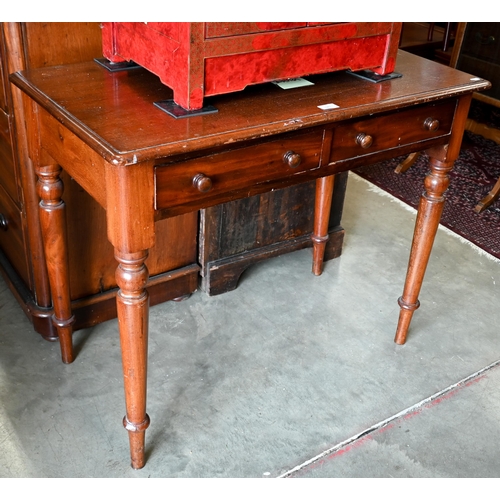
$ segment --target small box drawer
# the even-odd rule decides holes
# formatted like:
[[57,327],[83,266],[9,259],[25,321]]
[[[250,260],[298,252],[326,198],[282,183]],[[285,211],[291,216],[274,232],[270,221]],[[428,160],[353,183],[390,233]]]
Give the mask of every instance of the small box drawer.
[[237,23],[233,22],[207,22],[205,26],[205,35],[207,39],[212,38],[217,38],[230,36],[252,34],[273,31],[285,30],[305,27],[309,24],[305,22],[241,22]]
[[[480,60],[487,61],[494,64],[498,64],[500,57],[500,24],[497,22],[471,22],[467,24],[463,42],[461,48],[461,56],[466,55]],[[458,67],[461,67],[460,61]]]
[[287,135],[280,139],[223,152],[167,165],[158,165],[155,170],[156,193],[155,208],[161,210],[185,205],[190,207],[205,206],[215,199],[214,204],[223,199],[224,194],[240,192],[262,183],[292,176],[319,168],[324,130],[319,129],[312,132]]
[[456,106],[456,100],[452,99],[441,103],[425,105],[373,117],[341,124],[333,129],[333,138],[330,156],[330,163],[339,162],[345,160],[382,152],[432,139],[450,134],[454,115],[453,111]]

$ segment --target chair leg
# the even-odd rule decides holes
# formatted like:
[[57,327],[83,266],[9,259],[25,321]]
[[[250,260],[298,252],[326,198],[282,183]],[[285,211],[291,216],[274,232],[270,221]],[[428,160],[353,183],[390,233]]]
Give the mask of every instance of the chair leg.
[[500,177],[494,186],[488,194],[478,203],[474,209],[475,212],[479,214],[483,211],[489,206],[499,197],[500,193]]
[[419,151],[414,153],[412,153],[395,168],[395,172],[398,173],[402,173],[408,170],[416,162],[420,155]]

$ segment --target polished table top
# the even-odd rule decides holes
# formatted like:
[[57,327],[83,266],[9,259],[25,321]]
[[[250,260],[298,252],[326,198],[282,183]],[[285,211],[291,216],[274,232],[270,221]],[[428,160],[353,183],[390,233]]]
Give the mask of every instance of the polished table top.
[[[374,84],[343,72],[337,72],[308,78],[315,86],[284,90],[272,84],[263,84],[249,87],[244,91],[207,99],[218,109],[217,113],[175,120],[151,103],[172,98],[172,91],[163,85],[157,77],[143,69],[111,73],[94,62],[48,68],[28,70],[14,76],[15,84],[22,88],[37,102],[108,161],[127,164],[219,146],[260,137],[397,109],[402,106],[424,103],[484,89],[486,81],[399,50],[396,70],[404,77]],[[335,109],[323,110],[317,107],[328,104],[338,105]]]

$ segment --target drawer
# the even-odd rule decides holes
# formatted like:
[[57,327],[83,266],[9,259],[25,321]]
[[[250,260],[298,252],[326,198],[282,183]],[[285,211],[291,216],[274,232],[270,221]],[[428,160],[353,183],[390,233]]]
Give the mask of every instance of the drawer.
[[0,185],[0,247],[7,257],[10,262],[17,272],[27,285],[29,282],[29,276],[24,244],[21,212],[2,187]]
[[232,22],[207,22],[205,26],[205,38],[215,38],[239,35],[252,34],[273,31],[279,31],[306,27],[309,23],[301,22],[240,22],[236,23]]
[[330,156],[330,163],[366,156],[433,139],[450,134],[456,105],[456,99],[434,104],[429,104],[386,114],[378,115],[370,118],[343,123],[333,129],[333,138]]
[[158,165],[155,170],[156,195],[155,208],[159,210],[183,206],[188,206],[194,209],[229,200],[224,196],[230,193],[241,193],[261,184],[274,180],[285,179],[309,171],[319,169],[324,132],[321,128],[312,132],[304,132],[284,135],[280,139],[223,152],[167,165]]

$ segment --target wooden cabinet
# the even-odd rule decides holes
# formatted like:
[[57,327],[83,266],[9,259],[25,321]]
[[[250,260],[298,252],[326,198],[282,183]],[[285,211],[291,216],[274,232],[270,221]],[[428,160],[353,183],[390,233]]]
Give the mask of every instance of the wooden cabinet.
[[369,69],[381,74],[392,73],[395,64],[402,23],[362,22],[317,23],[299,22],[194,22],[164,22],[136,23],[103,23],[103,41],[104,57],[113,62],[134,61],[160,77],[161,81],[174,90],[173,101],[184,109],[195,110],[202,108],[204,97],[218,95],[241,90],[249,85],[345,69],[358,70]]
[[[0,143],[0,238],[2,273],[38,332],[50,340],[55,336],[51,321],[51,302],[38,218],[38,201],[35,180],[25,175],[27,162],[26,143],[20,94],[8,81],[8,74],[27,68],[43,67],[91,60],[102,55],[101,29],[98,23],[2,23],[1,30]],[[71,178],[64,176],[70,270],[71,294],[77,330],[116,316],[115,296],[116,284],[114,273],[115,263],[112,246],[107,239],[104,210]],[[192,293],[197,288],[199,272],[197,261],[198,214],[193,213],[158,222],[158,242],[149,254],[148,265],[152,277],[150,291],[152,304]],[[166,238],[177,241],[175,245],[166,245]]]
[[[451,64],[459,69],[482,77],[490,81],[492,85],[490,89],[474,94],[476,101],[472,106],[470,115],[466,125],[466,129],[500,144],[500,130],[498,126],[498,121],[495,117],[499,112],[492,107],[500,108],[500,23],[492,22],[472,22],[470,23],[459,23],[456,46]],[[476,213],[481,213],[500,197],[500,177],[492,188],[478,203],[475,208]]]
[[[235,289],[242,273],[252,264],[296,250],[312,247],[312,241],[314,214],[315,182],[313,181],[259,195],[214,206],[200,211],[200,228],[199,261],[202,268],[201,288],[210,295],[216,295]],[[324,262],[341,256],[344,232],[341,221],[348,172],[342,172],[336,175],[328,228],[328,239],[325,249]]]
[[481,77],[491,82],[493,87],[482,92],[481,94],[497,101],[497,103],[490,102],[498,107],[500,100],[500,23],[496,22],[470,22],[468,23],[462,23],[464,32],[460,34],[459,45],[459,53],[456,67],[461,70]]

